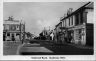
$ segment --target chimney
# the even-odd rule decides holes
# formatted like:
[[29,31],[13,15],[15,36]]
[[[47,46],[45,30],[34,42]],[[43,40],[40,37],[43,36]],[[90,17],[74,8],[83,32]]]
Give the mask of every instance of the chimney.
[[69,8],[67,11],[67,15],[71,14],[73,9],[74,8]]
[[66,14],[64,14],[64,17],[66,17]]
[[69,8],[70,15],[72,12],[73,8]]

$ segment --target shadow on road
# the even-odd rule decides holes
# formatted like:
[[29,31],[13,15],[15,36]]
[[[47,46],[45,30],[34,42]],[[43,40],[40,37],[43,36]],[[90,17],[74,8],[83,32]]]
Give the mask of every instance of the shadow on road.
[[[21,54],[19,55],[93,55],[93,50],[91,49],[85,49],[77,48],[73,46],[71,46],[67,44],[56,44],[48,42],[40,42],[36,44],[39,44],[37,45],[32,45],[34,44],[28,45],[30,44],[26,45],[23,46],[23,48],[21,50],[23,51],[19,53]],[[49,53],[51,52],[45,52],[45,50],[48,51],[49,50],[53,52]],[[37,49],[34,47],[45,47],[43,48],[37,48]],[[24,49],[24,46],[26,47],[27,46],[27,48]],[[25,50],[25,51],[24,52],[24,50]],[[33,50],[34,50],[34,51],[33,52]]]

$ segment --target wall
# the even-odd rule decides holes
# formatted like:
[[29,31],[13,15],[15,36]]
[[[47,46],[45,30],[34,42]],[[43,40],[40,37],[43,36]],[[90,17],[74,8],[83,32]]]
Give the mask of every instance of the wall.
[[93,24],[86,24],[86,44],[90,46],[93,46],[94,36],[94,28],[93,30],[94,26]]
[[87,12],[87,23],[93,23],[94,13],[93,14],[93,9],[88,9],[86,10]]

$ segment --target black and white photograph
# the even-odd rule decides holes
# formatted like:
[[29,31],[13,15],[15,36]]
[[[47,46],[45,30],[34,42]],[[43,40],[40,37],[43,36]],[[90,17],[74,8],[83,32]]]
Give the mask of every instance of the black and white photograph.
[[86,2],[3,2],[3,56],[18,55],[24,56],[29,55],[94,55],[94,19],[94,2],[90,1]]

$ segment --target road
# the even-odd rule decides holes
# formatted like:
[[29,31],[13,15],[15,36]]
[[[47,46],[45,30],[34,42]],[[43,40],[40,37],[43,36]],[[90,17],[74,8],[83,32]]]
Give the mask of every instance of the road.
[[17,55],[18,49],[18,47],[22,45],[22,43],[20,42],[6,41],[4,41],[3,44],[3,55]]
[[40,42],[26,43],[23,44],[23,45],[19,47],[18,52],[18,54],[23,55],[92,55],[93,53],[93,49],[89,49],[79,48],[78,47],[67,44],[59,45],[61,44],[56,44],[44,41],[36,40]]

